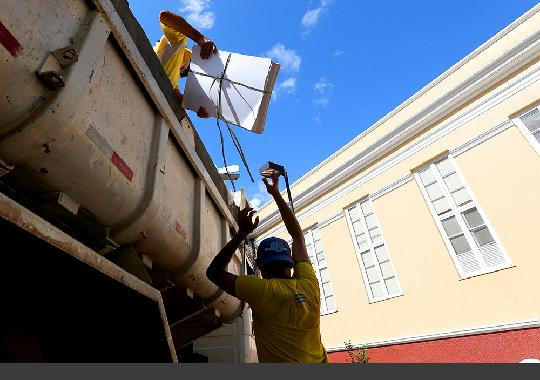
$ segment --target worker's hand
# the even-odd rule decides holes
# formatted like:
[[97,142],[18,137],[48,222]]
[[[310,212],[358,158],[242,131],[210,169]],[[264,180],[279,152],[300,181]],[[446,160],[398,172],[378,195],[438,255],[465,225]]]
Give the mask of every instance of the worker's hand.
[[211,55],[212,53],[216,53],[218,50],[216,46],[213,41],[209,39],[204,36],[203,35],[199,42],[198,43],[198,44],[201,48],[200,57],[203,59],[208,59]]
[[199,108],[197,112],[197,116],[200,118],[209,118],[210,116],[207,111],[206,108],[201,106]]
[[259,223],[259,217],[257,216],[253,222],[252,218],[255,212],[251,207],[247,206],[239,212],[238,219],[239,233],[243,234],[246,236],[248,235],[256,229]]
[[[273,170],[267,170],[260,173],[263,177],[262,179],[266,187],[268,193],[273,196],[279,194],[279,177],[275,171]],[[268,179],[271,179],[271,182],[268,181]]]

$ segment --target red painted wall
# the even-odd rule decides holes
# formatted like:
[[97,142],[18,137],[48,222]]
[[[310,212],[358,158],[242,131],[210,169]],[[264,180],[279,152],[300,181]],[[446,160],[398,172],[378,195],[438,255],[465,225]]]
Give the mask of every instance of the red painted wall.
[[[463,362],[516,363],[526,358],[535,358],[540,359],[540,328],[533,328],[493,333],[451,338],[379,347],[367,349],[370,362],[379,363],[391,362],[398,363],[422,363],[435,362],[442,363]],[[329,353],[330,362],[343,363],[348,362],[349,357],[346,351]]]

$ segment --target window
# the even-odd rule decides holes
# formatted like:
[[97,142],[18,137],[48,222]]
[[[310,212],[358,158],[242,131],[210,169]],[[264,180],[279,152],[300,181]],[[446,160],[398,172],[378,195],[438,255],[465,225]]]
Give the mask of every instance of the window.
[[511,263],[501,246],[486,218],[451,158],[447,157],[423,167],[415,173],[415,177],[425,199],[461,277],[465,278],[509,267]]
[[357,256],[370,302],[374,302],[384,300],[402,294],[401,286],[396,275],[395,270],[384,239],[370,199],[366,199],[347,209],[346,213],[350,231]]
[[321,302],[321,314],[328,314],[336,311],[336,303],[331,281],[328,267],[324,252],[320,235],[319,229],[316,227],[305,232],[304,231],[304,236],[309,257],[319,282]]
[[520,130],[524,135],[529,142],[537,152],[540,155],[540,108],[536,107],[522,115],[518,118],[514,120],[514,124],[517,125]]

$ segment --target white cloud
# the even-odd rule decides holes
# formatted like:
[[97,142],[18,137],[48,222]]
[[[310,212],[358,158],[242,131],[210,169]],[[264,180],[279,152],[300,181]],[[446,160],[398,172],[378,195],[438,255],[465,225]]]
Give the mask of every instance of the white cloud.
[[279,94],[284,93],[288,95],[294,93],[296,89],[296,78],[292,77],[289,77],[278,85],[274,90],[272,95],[275,100]]
[[333,84],[329,82],[322,76],[314,85],[314,92],[315,94],[314,103],[321,106],[326,107],[328,106],[330,99],[332,95],[332,90],[334,86]]
[[317,124],[320,125],[322,123],[322,119],[320,113],[318,114],[317,115],[313,117],[313,121]]
[[281,43],[276,43],[272,48],[272,49],[266,52],[266,56],[276,61],[281,65],[284,70],[295,72],[299,71],[302,58],[294,51],[296,50],[288,49]]
[[250,204],[253,209],[257,210],[268,201],[272,198],[271,197],[268,193],[267,194],[266,187],[262,182],[257,184],[258,185],[257,189],[249,201]]
[[250,205],[253,209],[258,210],[260,205],[261,205],[262,201],[261,199],[256,198],[252,198],[249,202]]
[[213,11],[209,9],[210,7],[210,0],[181,0],[184,6],[180,8],[180,13],[186,14],[185,18],[193,25],[199,28],[204,29],[210,29],[214,26],[215,20],[215,15]]
[[343,55],[344,53],[345,55],[345,51],[338,49],[334,51],[332,55],[335,57],[338,57]]
[[303,16],[301,22],[301,26],[305,28],[307,31],[314,27],[318,24],[319,20],[322,15],[326,14],[332,1],[333,0],[321,0],[320,4],[317,8],[308,10]]

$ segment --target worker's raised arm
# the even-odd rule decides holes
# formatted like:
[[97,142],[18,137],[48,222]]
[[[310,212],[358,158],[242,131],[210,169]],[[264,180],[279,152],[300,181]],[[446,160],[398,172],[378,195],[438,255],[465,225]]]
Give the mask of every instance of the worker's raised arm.
[[169,11],[162,11],[160,14],[160,22],[177,31],[189,38],[199,45],[201,48],[201,58],[208,59],[213,52],[217,52],[217,48],[213,41],[207,38],[192,26],[181,16]]
[[[311,263],[308,255],[302,230],[298,221],[286,201],[284,200],[279,191],[279,178],[275,171],[271,170],[268,170],[261,173],[268,192],[275,200],[286,228],[293,240],[292,249],[292,257],[295,262],[306,262]],[[269,178],[271,182],[268,181]]]
[[235,282],[238,276],[226,271],[228,265],[231,260],[234,253],[248,234],[252,232],[258,226],[259,220],[258,216],[253,222],[252,217],[255,212],[252,208],[247,207],[239,212],[238,220],[239,230],[233,237],[217,255],[210,264],[206,272],[207,277],[220,288],[232,295],[236,297],[235,286]]

